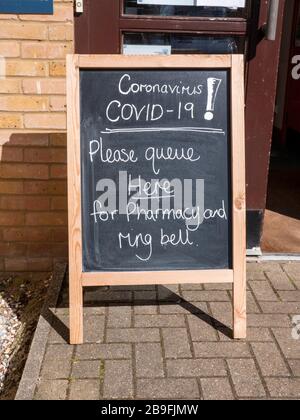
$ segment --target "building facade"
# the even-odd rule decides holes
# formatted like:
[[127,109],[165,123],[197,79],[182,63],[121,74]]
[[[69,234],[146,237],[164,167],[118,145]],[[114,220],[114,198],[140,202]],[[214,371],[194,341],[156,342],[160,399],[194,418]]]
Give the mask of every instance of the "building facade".
[[286,89],[281,90],[279,115],[276,106],[278,71],[286,76],[289,68],[290,56],[283,57],[280,48],[285,39],[285,49],[290,50],[291,23],[286,27],[285,23],[293,17],[297,29],[299,1],[233,1],[231,7],[182,5],[184,1],[180,2],[164,1],[158,2],[130,0],[83,0],[83,10],[77,10],[73,0],[56,0],[54,4],[54,14],[10,14],[0,13],[0,54],[1,58],[0,99],[0,271],[51,271],[54,262],[67,259],[66,112],[65,58],[68,53],[97,54],[145,53],[148,47],[171,53],[240,53],[245,55],[246,67],[246,136],[248,249],[252,250],[260,247],[267,194],[269,162],[274,124],[274,110],[280,133],[284,127],[284,112]]
[[0,14],[0,50],[1,62],[0,99],[0,271],[51,271],[54,260],[67,259],[66,138],[66,99],[65,56],[74,51],[74,12],[72,0],[63,0],[54,2],[54,14],[46,15],[22,15]]

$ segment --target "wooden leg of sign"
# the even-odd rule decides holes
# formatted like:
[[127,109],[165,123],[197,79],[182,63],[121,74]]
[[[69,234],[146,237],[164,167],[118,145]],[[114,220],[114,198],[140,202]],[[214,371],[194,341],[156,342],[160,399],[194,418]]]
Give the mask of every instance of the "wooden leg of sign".
[[82,269],[82,264],[81,260],[82,256],[81,217],[81,178],[80,163],[76,160],[80,155],[80,136],[78,123],[79,119],[80,98],[79,93],[79,69],[76,55],[68,55],[67,60],[67,85],[68,107],[67,111],[68,129],[68,208],[69,230],[69,269],[70,325],[70,344],[83,344],[83,289],[81,277]]
[[83,289],[81,284],[76,277],[75,279],[70,278],[69,286],[70,290],[69,296],[70,302],[70,344],[75,345],[83,344]]
[[234,117],[232,123],[232,179],[233,201],[233,259],[234,281],[233,291],[234,331],[234,339],[245,339],[247,334],[246,311],[246,214],[246,201],[245,197],[246,193],[245,166],[245,136],[244,113],[244,60],[242,55],[232,55],[232,77],[233,79],[231,100],[232,104],[232,116]]
[[233,289],[233,310],[234,314],[233,318],[234,328],[234,339],[245,339],[247,336],[247,328],[246,305],[246,270],[243,270],[243,273],[240,273],[239,277],[235,276],[234,284]]

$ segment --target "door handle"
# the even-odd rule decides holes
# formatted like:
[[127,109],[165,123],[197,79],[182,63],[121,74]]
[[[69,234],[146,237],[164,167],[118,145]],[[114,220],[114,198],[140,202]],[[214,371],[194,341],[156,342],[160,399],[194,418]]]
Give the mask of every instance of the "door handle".
[[279,7],[279,0],[270,0],[269,3],[269,8],[268,19],[266,29],[266,39],[271,41],[275,41],[276,39],[278,23]]

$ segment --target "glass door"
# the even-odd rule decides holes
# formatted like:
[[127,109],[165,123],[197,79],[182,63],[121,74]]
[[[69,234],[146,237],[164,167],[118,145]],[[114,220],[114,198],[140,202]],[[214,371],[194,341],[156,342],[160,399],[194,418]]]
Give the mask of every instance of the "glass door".
[[85,0],[84,13],[76,17],[76,51],[84,53],[136,53],[140,52],[144,54],[150,53],[167,54],[190,53],[243,53],[246,49],[249,26],[253,20],[253,9],[259,9],[260,2],[256,0],[119,0]]
[[247,193],[250,233],[249,248],[259,246],[262,217],[265,205],[270,144],[273,123],[279,56],[285,1],[279,1],[279,16],[276,42],[267,41],[264,36],[264,28],[267,24],[270,1],[248,0],[84,0],[84,13],[75,17],[75,42],[76,54],[128,54],[229,53],[243,53],[247,56],[246,77],[246,103]]
[[[242,0],[232,1],[170,0],[123,0],[121,4],[121,52],[125,54],[161,54],[165,55],[172,54],[202,54],[244,53],[246,43],[247,19],[250,14],[250,2]],[[213,3],[213,7],[208,5]]]

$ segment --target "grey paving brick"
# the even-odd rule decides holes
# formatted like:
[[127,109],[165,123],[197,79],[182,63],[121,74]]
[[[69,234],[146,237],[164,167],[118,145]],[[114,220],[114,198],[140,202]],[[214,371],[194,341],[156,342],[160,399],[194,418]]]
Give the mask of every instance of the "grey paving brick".
[[94,361],[88,360],[90,361],[74,361],[72,369],[71,377],[75,379],[93,379],[100,378],[100,374],[101,362],[99,361]]
[[193,341],[217,341],[218,337],[217,333],[214,326],[211,323],[211,318],[207,317],[200,316],[194,315],[190,315],[188,316],[187,316],[190,333]]
[[184,291],[195,291],[204,290],[204,285],[202,284],[182,284],[181,286],[181,290]]
[[43,367],[42,368],[40,375],[43,379],[53,379],[51,380],[58,379],[67,379],[70,377],[71,369],[71,357],[68,361],[68,359],[44,359]]
[[70,385],[70,389],[69,400],[84,401],[99,400],[100,398],[100,381],[98,380],[73,380]]
[[158,328],[146,328],[148,329],[140,328],[133,328],[129,329],[107,329],[107,343],[127,343],[150,342],[160,342],[160,334]]
[[236,393],[240,397],[265,397],[266,393],[255,365],[254,361],[250,359],[237,359],[233,360],[227,360],[230,372],[235,388]]
[[75,356],[76,360],[99,360],[120,359],[130,359],[132,354],[132,350],[131,345],[127,344],[83,344],[85,345],[78,346],[76,350]]
[[68,381],[66,380],[42,380],[38,386],[37,392],[34,399],[37,400],[65,400],[67,395]]
[[300,302],[261,302],[261,307],[263,312],[269,314],[294,314],[299,313],[300,315]]
[[187,358],[192,357],[192,354],[188,338],[187,332],[185,328],[173,328],[171,329],[163,329],[162,331],[164,348],[165,352],[165,358]]
[[185,325],[185,321],[184,316],[180,315],[136,315],[135,318],[135,327],[139,328],[143,328],[158,327],[156,328],[165,327],[184,327]]
[[247,341],[252,342],[269,342],[273,341],[270,331],[268,328],[261,328],[250,327],[247,331]]
[[131,326],[132,310],[131,306],[121,306],[115,305],[117,306],[110,305],[108,309],[108,314],[107,327],[110,328],[128,328]]
[[134,314],[139,315],[154,315],[158,313],[158,305],[150,305],[146,304],[142,305],[135,304],[134,307]]
[[157,290],[158,292],[158,300],[161,301],[169,301],[180,302],[181,299],[179,291],[179,285],[170,285],[168,286],[158,286]]
[[229,380],[226,378],[205,378],[201,380],[201,386],[204,400],[234,400],[234,396]]
[[88,296],[98,296],[98,294],[101,295],[104,293],[109,293],[110,289],[109,287],[90,287],[83,290],[84,300],[86,301],[88,300]]
[[227,292],[225,291],[183,291],[182,294],[184,299],[190,302],[225,302],[229,301],[229,297]]
[[155,290],[153,291],[135,291],[134,294],[134,301],[137,302],[141,302],[145,301],[150,303],[151,302],[156,302],[157,300],[157,294]]
[[95,315],[105,315],[106,313],[106,305],[108,304],[106,304],[102,306],[85,306],[84,309],[84,316]]
[[285,328],[274,328],[272,329],[278,343],[285,357],[289,359],[300,359],[300,349],[299,340],[294,340],[292,336],[292,327],[284,329]]
[[216,327],[219,340],[223,342],[228,342],[232,343],[233,341],[233,332],[231,328],[227,327],[224,326],[224,327],[217,325]]
[[275,343],[253,343],[252,346],[256,359],[260,367],[263,376],[290,376],[290,373],[282,356]]
[[73,354],[73,350],[74,350],[73,346],[61,344],[56,344],[58,345],[53,344],[55,345],[49,345],[46,351],[44,361],[45,359],[45,362],[52,360],[71,360]]
[[248,343],[236,342],[218,342],[216,343],[194,343],[195,356],[201,358],[201,357],[206,358],[234,358],[251,357],[251,354]]
[[267,273],[267,276],[273,287],[278,291],[288,291],[295,290],[295,287],[286,273],[284,271],[278,272],[280,271],[272,273]]
[[225,284],[227,283],[221,284],[211,284],[207,283],[209,284],[204,284],[204,290],[209,291],[232,291],[232,284]]
[[269,391],[272,397],[281,398],[289,398],[287,397],[299,399],[300,397],[300,379],[298,378],[292,378],[288,379],[282,378],[267,378],[266,380]]
[[251,291],[247,291],[247,310],[248,314],[253,313],[258,314],[256,313],[261,313],[261,311],[257,304]]
[[[255,328],[251,327],[247,329],[247,342],[272,342],[273,340],[269,329],[267,328]],[[222,329],[221,328],[218,332],[220,340],[223,341],[227,341],[232,342],[232,335],[228,337],[228,330],[222,331]]]
[[66,307],[60,307],[56,308],[52,307],[48,309],[57,316],[60,317],[64,316],[68,316],[69,312],[69,308],[68,306]]
[[247,279],[250,280],[260,281],[264,281],[266,280],[266,276],[264,272],[265,271],[260,270],[256,271],[248,268],[248,265],[247,268]]
[[51,329],[48,341],[51,344],[68,344],[69,338],[69,317],[66,315],[57,315],[57,317],[53,320]]
[[233,314],[232,305],[230,302],[226,303],[227,302],[219,302],[217,303],[211,302],[210,305],[211,310],[214,318],[217,324],[222,324],[226,326],[230,326],[232,329],[232,322]]
[[137,397],[143,399],[157,400],[158,399],[183,400],[199,399],[200,397],[198,385],[196,379],[176,379],[166,378],[164,379],[141,379],[137,381]]
[[151,291],[156,290],[156,286],[154,285],[136,285],[134,286],[115,286],[113,287],[113,291],[129,291],[133,292],[138,291]]
[[285,264],[283,265],[283,269],[287,274],[293,281],[299,281],[300,279],[300,264],[298,263],[288,263],[290,264]]
[[288,362],[293,374],[293,376],[298,377],[300,377],[300,360],[289,360]]
[[284,302],[300,302],[300,291],[296,290],[297,291],[280,291],[278,292],[281,300]]
[[121,291],[109,290],[105,291],[100,288],[95,289],[97,290],[93,290],[87,291],[85,293],[85,302],[93,302],[91,303],[98,302],[102,303],[105,302],[114,302],[118,303],[123,302],[131,302],[133,298],[133,292],[131,291]]
[[155,378],[164,377],[163,358],[161,344],[159,343],[141,343],[135,345],[136,363],[136,374],[138,378]]
[[278,301],[278,298],[270,285],[267,281],[249,281],[248,283],[250,286],[258,301],[267,302],[274,302]]
[[104,316],[96,316],[92,315],[94,316],[85,316],[84,319],[84,339],[85,343],[102,343],[104,338],[104,324],[105,320]]
[[282,268],[280,263],[272,262],[262,262],[258,264],[260,264],[264,272],[272,273],[277,272],[282,272]]
[[247,266],[247,274],[249,278],[251,278],[251,274],[254,273],[263,273],[264,271],[264,267],[267,266],[260,263],[255,262],[253,263],[248,263]]
[[248,326],[251,327],[264,327],[268,328],[285,327],[289,327],[291,324],[289,317],[286,315],[282,315],[274,314],[270,315],[262,314],[250,314],[248,317]]
[[177,304],[173,303],[169,304],[162,304],[159,306],[159,310],[161,314],[194,314],[203,313],[207,314],[209,313],[208,306],[206,302],[195,302],[191,303],[187,302],[182,302],[182,304]]
[[116,361],[111,361],[107,360],[109,361],[105,361],[104,381],[103,390],[103,399],[129,399],[133,398],[133,379],[132,362],[124,360]]
[[215,359],[182,359],[178,360],[167,360],[167,373],[168,377],[218,377],[227,376],[227,372],[225,363],[223,360]]
[[300,280],[294,280],[294,283],[297,289],[300,290]]

